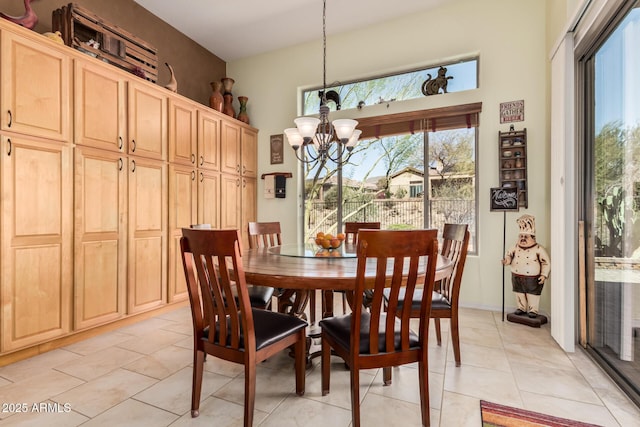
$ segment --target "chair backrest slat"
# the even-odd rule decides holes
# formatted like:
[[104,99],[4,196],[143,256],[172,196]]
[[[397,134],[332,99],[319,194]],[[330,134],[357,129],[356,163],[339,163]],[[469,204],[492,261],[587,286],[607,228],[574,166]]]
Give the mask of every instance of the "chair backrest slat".
[[[242,265],[240,242],[241,238],[238,230],[183,229],[183,236],[181,240],[183,263],[186,272],[189,297],[191,301],[192,314],[196,336],[203,337],[207,326],[209,343],[236,349],[244,347],[249,343],[241,342],[241,331],[254,330],[252,312]],[[244,333],[245,340],[254,336]]]
[[249,247],[252,249],[260,247],[269,247],[281,245],[281,227],[279,222],[248,222]]
[[452,261],[453,267],[449,276],[441,280],[439,289],[438,290],[449,302],[454,303],[457,299],[459,295],[461,280],[467,254],[470,236],[467,224],[445,224],[443,230],[443,245],[441,255]]
[[380,222],[345,222],[344,226],[345,228],[345,232],[346,242],[352,244],[357,244],[358,240],[358,234],[359,230],[364,229],[376,229],[378,230],[382,227]]
[[[424,315],[420,325],[421,333],[429,333],[422,323],[428,323],[438,253],[437,230],[407,230],[385,231],[365,229],[359,231],[358,258],[351,339],[354,346],[360,346],[360,323],[363,311],[362,302],[364,290],[372,285],[371,279],[365,276],[367,263],[376,263],[376,276],[373,282],[373,299],[370,306],[369,351],[372,354],[397,351],[396,333],[400,336],[400,350],[405,351],[409,349],[409,339],[411,312],[410,304],[397,304],[403,288],[405,297],[412,298],[417,285],[422,285],[427,292],[423,292],[422,311]],[[383,296],[384,288],[391,288],[386,309],[387,315],[385,325],[380,324],[385,302]],[[384,325],[384,342],[380,342],[379,333]],[[400,330],[396,329],[395,317],[400,319]],[[392,263],[393,267],[390,276],[387,271]]]

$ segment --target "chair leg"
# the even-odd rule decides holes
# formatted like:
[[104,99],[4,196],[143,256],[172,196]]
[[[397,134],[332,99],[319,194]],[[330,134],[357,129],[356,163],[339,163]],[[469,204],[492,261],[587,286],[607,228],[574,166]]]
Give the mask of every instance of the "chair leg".
[[383,370],[383,382],[385,386],[391,385],[392,383],[392,367],[384,367]]
[[331,348],[329,344],[323,336],[321,342],[321,384],[322,396],[329,394],[330,384],[330,366]]
[[205,353],[202,351],[194,350],[194,357],[192,379],[192,395],[191,414],[192,418],[199,417],[199,406],[201,394],[202,381],[203,375],[203,369],[204,359]]
[[461,366],[460,344],[459,331],[459,324],[457,315],[453,315],[451,318],[450,329],[451,327],[452,341],[455,361],[457,367]]
[[351,393],[352,415],[352,427],[360,427],[360,412],[359,389],[359,367],[355,366],[351,366]]
[[430,426],[430,414],[429,391],[428,368],[428,357],[427,350],[423,349],[424,354],[419,362],[419,379],[420,399],[421,409],[422,425],[427,427]]
[[441,346],[441,329],[440,318],[436,318],[432,319],[434,320],[435,329],[437,341],[438,346]]
[[347,314],[347,297],[346,292],[342,292],[342,306],[343,314]]
[[303,396],[305,392],[306,358],[306,335],[304,330],[301,330],[298,335],[298,340],[295,345],[295,361],[296,383],[296,395]]
[[316,291],[315,289],[310,291],[309,301],[310,321],[311,325],[315,324],[316,320]]
[[256,386],[256,367],[255,363],[245,363],[245,388],[244,411],[244,427],[253,427],[253,419],[255,402]]

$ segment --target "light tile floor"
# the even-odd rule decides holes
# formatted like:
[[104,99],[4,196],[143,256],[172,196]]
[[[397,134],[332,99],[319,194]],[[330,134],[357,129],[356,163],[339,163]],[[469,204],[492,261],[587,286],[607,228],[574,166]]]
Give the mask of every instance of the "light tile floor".
[[[206,363],[199,419],[190,418],[191,363],[192,359],[191,319],[188,308],[183,307],[147,320],[10,365],[0,368],[0,425],[5,426],[214,426],[241,426],[243,414],[243,367],[209,357]],[[461,319],[462,367],[455,367],[448,329],[448,321],[443,321],[443,346],[437,347],[432,329],[429,350],[431,424],[448,427],[481,426],[479,403],[480,399],[606,426],[640,426],[640,412],[580,348],[573,354],[564,353],[550,336],[549,324],[537,329],[502,321],[500,313],[462,308]],[[349,427],[351,423],[348,372],[338,358],[334,358],[330,395],[321,396],[319,357],[307,373],[305,396],[296,396],[292,359],[283,352],[258,367],[255,426]],[[381,370],[363,371],[361,375],[362,426],[420,426],[419,401],[416,365],[394,368],[392,386],[382,387]]]

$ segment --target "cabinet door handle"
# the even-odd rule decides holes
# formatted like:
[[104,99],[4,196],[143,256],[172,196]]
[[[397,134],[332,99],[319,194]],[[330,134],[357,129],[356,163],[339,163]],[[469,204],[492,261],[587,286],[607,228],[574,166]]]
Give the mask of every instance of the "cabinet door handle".
[[204,178],[204,175],[201,171],[200,173],[200,182],[203,182]]
[[202,156],[200,156],[200,166],[203,166],[204,164],[204,157]]
[[123,147],[123,140],[121,136],[118,137],[119,141],[119,145],[118,147],[120,151]]
[[136,168],[136,165],[135,160],[132,160],[132,172],[135,172]]
[[136,143],[135,139],[132,139],[132,152],[135,152],[136,148]]
[[240,166],[238,163],[236,170],[237,173],[240,173]]
[[195,175],[196,177],[195,171],[192,171],[191,176],[192,174],[192,181],[196,180],[195,179]]
[[247,180],[243,179],[243,188],[246,188],[246,181]]
[[191,156],[191,160],[192,164],[195,164],[195,154],[192,154]]
[[242,171],[243,176],[246,172],[246,167],[247,166],[243,165],[242,170]]
[[238,177],[237,182],[237,187],[241,186],[240,185],[240,180]]
[[123,167],[123,159],[121,158],[119,158],[118,163],[119,161],[119,165],[118,170],[121,171],[122,171]]
[[12,150],[12,144],[11,139],[9,139],[7,140],[8,144],[7,155],[10,156],[11,156]]
[[12,125],[12,114],[11,110],[8,110],[8,119],[9,117],[8,125],[9,129]]

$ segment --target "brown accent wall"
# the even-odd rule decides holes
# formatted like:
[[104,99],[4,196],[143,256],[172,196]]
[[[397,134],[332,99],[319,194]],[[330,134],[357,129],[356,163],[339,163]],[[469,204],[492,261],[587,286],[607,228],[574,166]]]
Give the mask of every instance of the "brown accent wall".
[[[156,48],[158,52],[158,85],[163,86],[168,83],[170,76],[165,61],[173,66],[178,85],[178,93],[205,105],[208,105],[211,92],[210,82],[224,77],[226,73],[226,63],[216,56],[136,3],[132,0],[75,0],[74,3],[90,11],[105,20],[135,35]],[[31,6],[40,20],[34,30],[40,34],[52,30],[52,11],[70,3],[59,0],[32,0]],[[0,0],[0,11],[11,16],[19,16],[24,14],[23,0]]]

